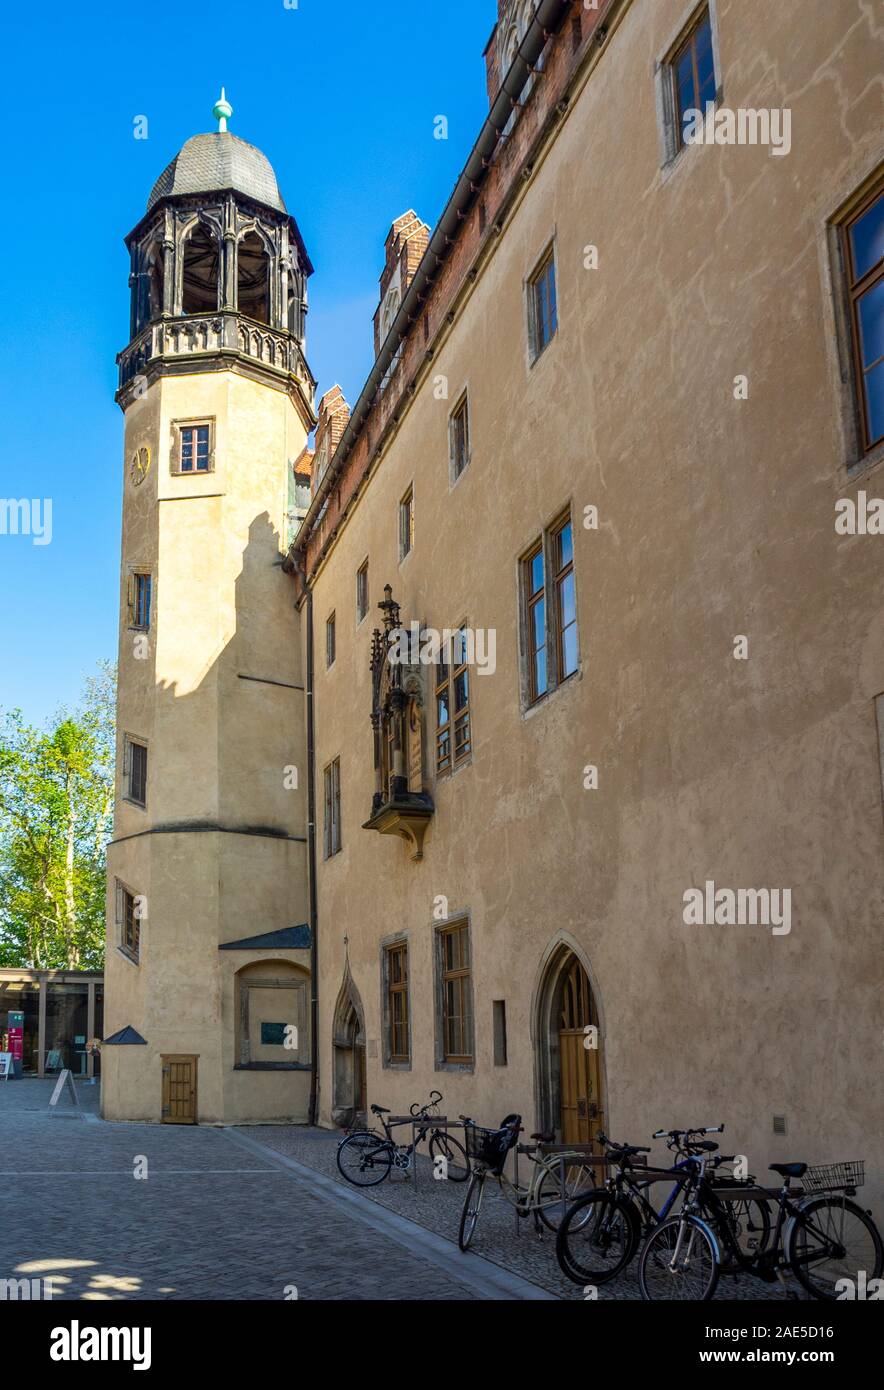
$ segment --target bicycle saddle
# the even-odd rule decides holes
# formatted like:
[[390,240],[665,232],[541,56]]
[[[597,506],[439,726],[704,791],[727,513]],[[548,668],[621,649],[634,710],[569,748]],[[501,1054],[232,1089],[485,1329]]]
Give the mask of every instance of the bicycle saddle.
[[798,1162],[793,1163],[775,1164],[769,1165],[770,1170],[775,1172],[784,1177],[790,1177],[799,1178],[803,1176],[807,1170],[808,1166],[806,1163]]
[[531,1134],[530,1138],[541,1143],[553,1143],[555,1140],[555,1135],[554,1131],[546,1131]]
[[376,1104],[372,1104],[371,1109],[373,1113],[378,1115],[386,1113],[390,1113],[390,1109]]

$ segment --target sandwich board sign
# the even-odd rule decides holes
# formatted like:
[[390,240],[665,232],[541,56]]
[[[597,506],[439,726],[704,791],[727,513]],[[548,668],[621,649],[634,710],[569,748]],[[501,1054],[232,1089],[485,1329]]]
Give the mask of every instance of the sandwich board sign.
[[59,1075],[52,1095],[49,1102],[50,1109],[54,1109],[66,1089],[75,1108],[79,1111],[79,1102],[72,1074],[69,1069],[63,1069]]
[[12,1052],[0,1052],[0,1078],[8,1081],[10,1075],[14,1075]]

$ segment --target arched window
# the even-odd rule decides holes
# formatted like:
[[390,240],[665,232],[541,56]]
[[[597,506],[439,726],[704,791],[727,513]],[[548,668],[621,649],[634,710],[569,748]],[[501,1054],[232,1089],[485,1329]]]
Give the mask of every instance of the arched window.
[[203,223],[197,223],[184,244],[182,291],[182,314],[197,314],[214,312],[219,307],[219,259],[217,239]]
[[[400,308],[401,299],[399,289],[394,287],[389,290],[382,310],[379,339],[382,348],[392,328]],[[393,357],[386,371],[381,384],[381,390],[385,387],[397,370],[402,354],[400,345]]]
[[138,309],[138,330],[162,315],[164,300],[164,264],[162,247],[154,241],[144,252],[140,282],[140,297]]
[[256,231],[250,231],[240,241],[238,251],[238,308],[240,313],[265,324],[270,324],[270,258],[262,239]]

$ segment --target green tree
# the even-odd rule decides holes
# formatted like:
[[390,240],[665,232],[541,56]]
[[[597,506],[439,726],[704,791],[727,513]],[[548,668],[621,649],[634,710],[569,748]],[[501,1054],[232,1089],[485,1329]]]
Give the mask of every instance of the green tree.
[[61,711],[42,732],[24,723],[20,710],[8,713],[0,725],[0,964],[38,968],[97,969],[103,966],[106,868],[105,855],[113,807],[115,670],[105,662],[97,675],[88,680],[82,705],[74,712]]

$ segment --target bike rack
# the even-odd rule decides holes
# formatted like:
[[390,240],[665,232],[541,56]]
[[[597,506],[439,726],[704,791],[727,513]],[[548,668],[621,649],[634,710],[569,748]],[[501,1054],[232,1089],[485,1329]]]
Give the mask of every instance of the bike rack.
[[418,1174],[417,1151],[418,1134],[422,1128],[438,1128],[447,1133],[450,1128],[464,1128],[460,1121],[449,1121],[448,1117],[443,1115],[430,1115],[423,1117],[409,1115],[399,1116],[389,1116],[386,1123],[391,1127],[407,1126],[411,1127],[412,1160],[411,1165],[415,1190],[418,1185]]

